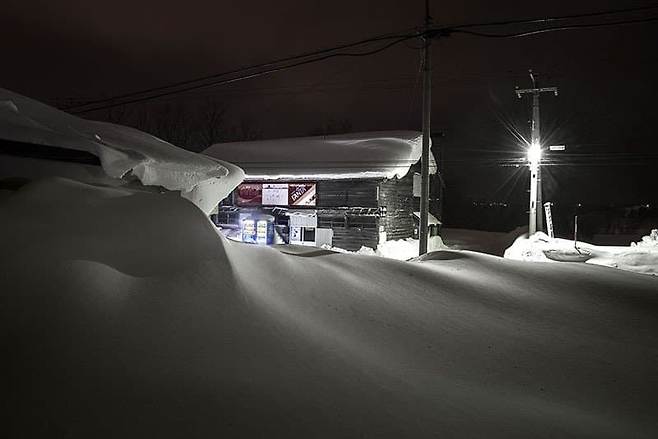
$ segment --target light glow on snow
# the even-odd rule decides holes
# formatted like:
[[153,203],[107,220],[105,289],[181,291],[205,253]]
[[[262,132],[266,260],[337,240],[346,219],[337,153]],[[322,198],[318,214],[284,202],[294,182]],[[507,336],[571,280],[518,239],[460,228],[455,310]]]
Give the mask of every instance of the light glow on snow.
[[575,245],[574,241],[558,238],[551,238],[542,232],[538,232],[529,237],[524,235],[518,238],[504,253],[505,258],[524,261],[543,262],[553,262],[557,260],[577,262],[581,261],[589,264],[600,265],[643,274],[658,275],[658,229],[654,229],[638,243],[632,242],[628,247],[622,246],[599,246],[580,241]]

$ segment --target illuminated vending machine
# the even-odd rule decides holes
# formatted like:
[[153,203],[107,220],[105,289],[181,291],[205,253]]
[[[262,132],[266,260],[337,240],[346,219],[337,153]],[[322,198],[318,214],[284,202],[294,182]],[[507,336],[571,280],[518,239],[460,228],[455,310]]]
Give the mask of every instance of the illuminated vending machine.
[[256,243],[257,238],[256,229],[256,221],[251,218],[244,218],[241,222],[242,241],[249,243]]
[[274,240],[274,217],[270,215],[266,215],[250,215],[245,217],[241,220],[242,234],[242,242],[253,243],[264,245],[272,244]]
[[260,219],[256,221],[256,242],[259,244],[268,244],[268,221],[265,219]]

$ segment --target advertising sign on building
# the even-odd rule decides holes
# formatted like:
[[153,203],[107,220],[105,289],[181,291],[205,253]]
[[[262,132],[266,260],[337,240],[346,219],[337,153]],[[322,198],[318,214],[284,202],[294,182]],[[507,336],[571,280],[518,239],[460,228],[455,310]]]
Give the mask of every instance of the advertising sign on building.
[[316,183],[295,183],[293,184],[289,184],[288,201],[288,205],[293,206],[316,206]]
[[238,206],[260,206],[262,203],[262,185],[258,183],[244,183],[239,185],[235,193],[236,197],[235,201]]
[[316,183],[244,183],[239,185],[236,191],[236,196],[235,201],[237,205],[242,207],[265,206],[316,206]]
[[289,185],[286,183],[264,183],[262,191],[262,204],[268,206],[266,205],[277,206],[286,206],[288,203],[288,197]]

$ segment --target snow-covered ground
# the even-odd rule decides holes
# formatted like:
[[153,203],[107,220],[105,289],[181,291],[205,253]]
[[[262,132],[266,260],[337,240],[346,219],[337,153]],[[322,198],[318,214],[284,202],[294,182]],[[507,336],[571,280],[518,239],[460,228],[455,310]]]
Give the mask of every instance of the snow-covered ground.
[[[386,241],[378,245],[376,250],[370,247],[362,246],[358,251],[353,252],[337,247],[323,246],[323,248],[335,251],[341,253],[353,253],[372,256],[378,256],[397,260],[406,261],[419,256],[419,240],[411,238],[392,240]],[[428,251],[434,251],[447,249],[440,236],[434,236],[429,238],[428,243]]]
[[605,438],[656,438],[658,427],[658,278],[585,264],[533,264],[465,251],[436,251],[412,263],[304,247],[260,247],[223,239],[199,208],[174,194],[159,194],[58,179],[31,182],[0,200],[0,240],[3,244],[0,281],[0,315],[5,367],[3,431],[10,437],[280,437]]
[[539,232],[530,237],[524,236],[518,238],[505,252],[504,257],[510,259],[539,262],[566,261],[580,261],[590,264],[601,265],[644,274],[658,275],[658,230],[652,230],[648,235],[643,237],[641,241],[632,243],[628,246],[599,246],[579,241],[576,245],[573,241],[557,238],[550,238],[546,234]]

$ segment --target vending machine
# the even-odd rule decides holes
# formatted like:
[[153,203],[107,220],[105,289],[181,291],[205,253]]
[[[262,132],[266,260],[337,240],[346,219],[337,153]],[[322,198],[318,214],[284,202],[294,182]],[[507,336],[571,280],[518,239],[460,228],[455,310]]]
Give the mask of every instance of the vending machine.
[[242,237],[242,241],[249,243],[256,243],[256,223],[254,219],[249,218],[245,218],[241,220]]
[[242,242],[253,243],[264,245],[272,244],[274,240],[274,216],[263,214],[252,214],[244,216],[241,220]]

